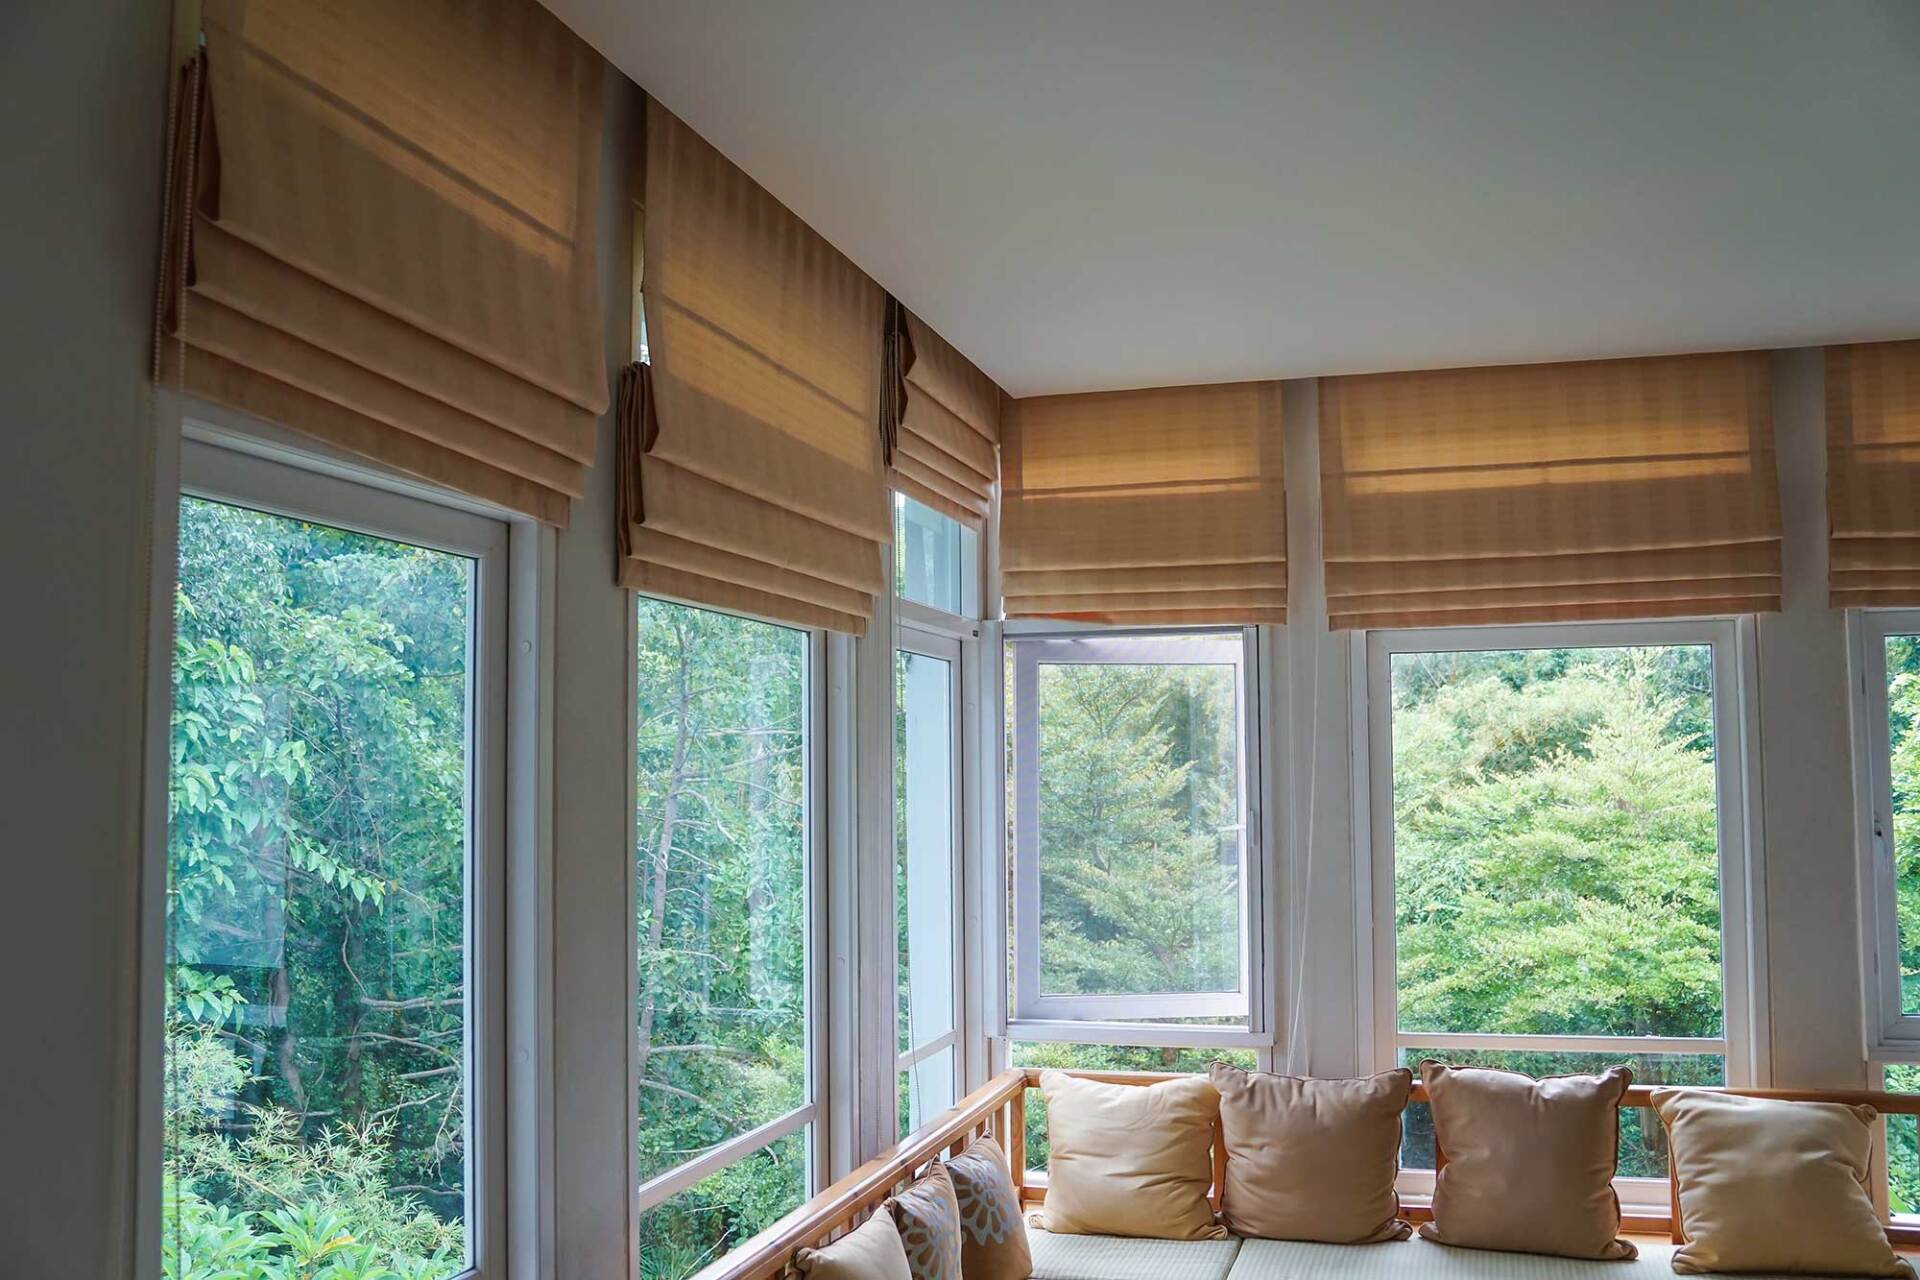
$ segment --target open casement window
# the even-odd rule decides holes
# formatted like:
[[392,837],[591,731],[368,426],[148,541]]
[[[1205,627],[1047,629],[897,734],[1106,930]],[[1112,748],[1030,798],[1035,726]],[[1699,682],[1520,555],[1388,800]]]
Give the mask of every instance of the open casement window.
[[1860,888],[1868,1035],[1879,1055],[1892,1060],[1920,1061],[1920,610],[1869,610],[1850,615],[1856,679],[1855,738],[1859,796]]
[[505,1087],[507,526],[499,521],[191,438],[182,444],[167,787],[161,1239],[165,1274],[233,1274],[308,1274],[322,1256],[358,1275],[506,1276]]
[[904,1137],[953,1105],[963,1091],[962,944],[962,666],[960,641],[916,628],[901,627],[895,667],[895,892],[898,1010],[899,1134]]
[[1012,741],[1009,786],[1013,823],[1012,1035],[1039,1037],[1033,1023],[1080,1023],[1079,1039],[1108,1038],[1084,1024],[1119,1024],[1111,1034],[1122,1043],[1140,1043],[1141,1024],[1175,1024],[1155,1030],[1202,1044],[1208,1027],[1245,1037],[1261,1004],[1256,988],[1261,967],[1253,958],[1260,865],[1250,833],[1249,768],[1252,741],[1251,628],[1177,633],[1024,635],[1008,638]]
[[[1753,1084],[1749,1006],[1747,818],[1741,636],[1732,620],[1375,632],[1366,637],[1365,703],[1371,816],[1376,1066],[1416,1065],[1424,1058],[1508,1068],[1537,1076],[1631,1066],[1637,1083]],[[1666,1205],[1665,1136],[1651,1114],[1631,1110],[1622,1116],[1620,1188],[1624,1202]],[[1409,1170],[1433,1169],[1432,1115],[1423,1104],[1409,1109],[1403,1164]]]
[[677,1279],[698,1269],[798,1206],[824,1181],[820,1071],[820,913],[817,700],[824,636],[640,595],[636,600],[634,911],[637,953],[635,1004],[636,1159],[642,1275]]

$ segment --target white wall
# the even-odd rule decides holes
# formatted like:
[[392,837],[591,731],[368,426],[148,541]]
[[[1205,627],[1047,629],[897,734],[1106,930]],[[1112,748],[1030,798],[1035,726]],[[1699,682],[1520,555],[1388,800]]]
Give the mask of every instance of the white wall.
[[146,0],[97,0],[89,3],[10,3],[0,15],[0,73],[11,105],[0,125],[0,186],[5,209],[0,247],[0,381],[6,400],[0,435],[0,538],[7,617],[1,622],[0,843],[10,890],[0,897],[0,957],[9,1032],[0,1055],[0,1271],[27,1279],[124,1275],[131,1238],[139,741],[149,490],[148,366],[169,19],[166,5]]

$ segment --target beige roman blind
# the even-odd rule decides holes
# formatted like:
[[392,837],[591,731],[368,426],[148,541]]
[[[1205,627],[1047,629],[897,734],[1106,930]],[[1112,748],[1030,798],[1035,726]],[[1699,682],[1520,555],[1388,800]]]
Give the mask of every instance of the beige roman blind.
[[1286,620],[1286,535],[1279,386],[1273,383],[1244,383],[1009,400],[1002,421],[1001,554],[1006,615],[1124,623],[1278,623]]
[[623,381],[619,465],[620,581],[632,589],[794,624],[864,634],[876,593],[885,589],[884,549],[892,534],[879,416],[886,295],[845,257],[671,113],[650,99],[647,109],[643,295],[650,366],[631,367]]
[[594,251],[603,61],[534,0],[205,0],[205,57],[189,71],[175,133],[159,364],[162,381],[427,479],[561,526],[592,459],[596,419],[607,399]]
[[901,309],[902,323],[898,333],[902,402],[891,458],[893,488],[976,529],[984,528],[999,473],[1000,408],[1004,393],[994,382],[918,318]]
[[1920,605],[1920,340],[1829,347],[1826,360],[1831,603],[1836,607]]
[[1780,598],[1780,526],[1766,356],[1756,353],[1710,355],[1322,378],[1319,407],[1324,546],[1331,624],[1337,628],[1638,618],[1775,610]]

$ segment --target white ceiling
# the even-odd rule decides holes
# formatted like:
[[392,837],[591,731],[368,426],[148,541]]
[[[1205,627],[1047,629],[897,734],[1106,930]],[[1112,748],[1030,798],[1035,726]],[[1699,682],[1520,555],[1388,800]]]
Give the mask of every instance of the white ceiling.
[[1286,4],[1170,0],[544,0],[613,62],[694,126],[1015,394],[1268,377],[1920,336],[1920,4],[1910,0],[1311,0]]

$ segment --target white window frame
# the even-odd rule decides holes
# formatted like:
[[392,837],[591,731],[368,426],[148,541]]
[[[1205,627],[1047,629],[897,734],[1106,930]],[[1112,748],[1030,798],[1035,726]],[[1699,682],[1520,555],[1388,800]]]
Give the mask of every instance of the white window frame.
[[[966,796],[965,701],[963,695],[964,641],[952,635],[902,622],[896,631],[896,650],[946,662],[949,674],[949,767],[950,771],[951,927],[950,981],[953,1003],[950,1029],[943,1034],[912,1045],[897,1054],[895,1072],[905,1071],[951,1047],[954,1051],[955,1098],[947,1103],[949,1107],[965,1094],[968,1082],[969,1038],[966,1034],[967,1015],[966,876],[965,871],[968,829]],[[896,938],[894,991],[899,990],[898,949]],[[942,1107],[925,1115],[928,1120],[946,1109]]]
[[[1001,1038],[1012,1040],[1179,1047],[1249,1047],[1270,1051],[1274,1040],[1268,1018],[1269,948],[1265,916],[1268,857],[1261,816],[1267,770],[1263,749],[1259,627],[1201,627],[1145,630],[1009,623],[1005,642],[1012,655],[1006,724],[1014,736],[1014,837],[1012,854],[1014,894],[1009,928],[1015,974]],[[1235,668],[1239,691],[1239,824],[1242,850],[1240,992],[1191,995],[1150,993],[1084,996],[1046,995],[1039,990],[1039,881],[1037,671],[1043,661],[1101,664],[1168,661],[1164,642],[1199,635],[1220,637],[1221,661]],[[1139,1021],[1143,1019],[1210,1015],[1221,1020],[1215,1025]]]
[[1853,683],[1857,882],[1859,898],[1863,998],[1867,1056],[1883,1062],[1920,1063],[1920,1016],[1902,1013],[1891,787],[1891,749],[1885,644],[1894,635],[1920,635],[1920,609],[1850,610],[1847,616]]
[[[1371,973],[1370,1055],[1378,1071],[1397,1066],[1403,1049],[1679,1054],[1721,1055],[1729,1087],[1751,1087],[1767,1079],[1758,999],[1765,988],[1759,928],[1763,911],[1759,844],[1754,626],[1750,617],[1649,622],[1544,624],[1374,631],[1355,637],[1355,722],[1355,772],[1357,865],[1368,873],[1370,917],[1362,921],[1362,965]],[[1679,645],[1710,647],[1714,672],[1713,708],[1722,937],[1723,1035],[1709,1038],[1403,1032],[1398,1029],[1395,911],[1391,658],[1394,654]],[[1670,1194],[1667,1179],[1616,1178],[1621,1201],[1627,1208],[1664,1211]],[[1400,1188],[1412,1195],[1431,1193],[1433,1171],[1406,1170]]]
[[[719,1144],[693,1158],[637,1183],[633,1198],[634,1241],[639,1241],[639,1221],[652,1209],[728,1167],[797,1132],[807,1130],[807,1197],[816,1193],[831,1181],[827,1058],[830,1038],[825,1016],[829,1005],[825,982],[828,935],[827,911],[829,682],[826,632],[732,614],[760,625],[781,626],[805,636],[808,656],[803,699],[807,714],[804,792],[807,798],[806,907],[809,934],[805,951],[805,1100],[800,1106]],[[628,814],[637,813],[633,791],[637,783],[637,642],[639,593],[627,593]],[[637,1151],[639,1135],[638,1027],[628,1026],[628,1152]],[[637,871],[637,830],[629,823],[627,899],[634,901]],[[638,956],[638,914],[627,911],[628,954]],[[629,1012],[639,1006],[639,965],[629,964]],[[723,614],[729,612],[661,597],[648,597],[668,604]]]
[[[475,562],[468,744],[469,839],[466,901],[468,1142],[466,1216],[470,1261],[460,1280],[498,1280],[537,1272],[551,1161],[540,1149],[508,1151],[508,1127],[534,1124],[549,1054],[535,1040],[547,995],[506,963],[509,945],[536,971],[546,940],[533,901],[514,903],[509,885],[542,885],[549,852],[538,789],[537,730],[544,699],[542,621],[552,536],[528,521],[312,445],[266,423],[171,393],[160,393],[149,671],[164,671],[171,658],[179,499],[196,497],[461,555]],[[139,1276],[158,1276],[161,1263],[160,1171],[164,1153],[159,1084],[164,1052],[165,885],[167,876],[167,732],[172,706],[171,680],[154,677],[148,686],[142,974],[143,1049],[140,1237]],[[508,1073],[510,1055],[526,1065]]]

